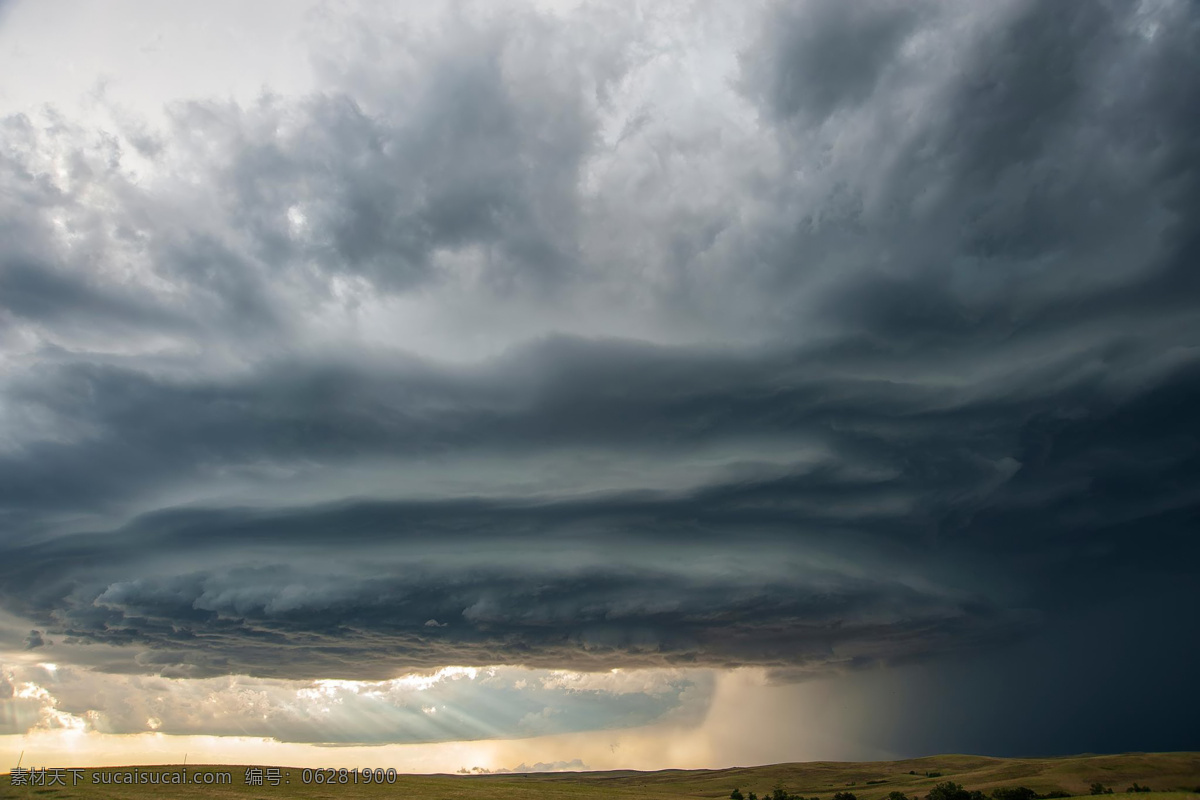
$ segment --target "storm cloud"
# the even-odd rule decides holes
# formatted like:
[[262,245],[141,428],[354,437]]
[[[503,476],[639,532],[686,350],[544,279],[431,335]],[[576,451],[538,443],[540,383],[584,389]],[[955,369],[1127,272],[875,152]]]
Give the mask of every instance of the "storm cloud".
[[[1065,625],[1091,607],[1096,586],[1112,601],[1194,579],[1200,504],[1200,315],[1196,263],[1200,250],[1200,16],[1190,3],[834,3],[697,3],[627,14],[603,3],[560,9],[461,6],[406,21],[365,6],[313,35],[317,90],[298,96],[263,93],[257,102],[181,97],[158,122],[123,113],[107,127],[49,107],[0,119],[0,605],[21,624],[0,632],[0,646],[122,679],[380,680],[450,665],[506,665],[552,670],[760,666],[783,681],[992,652]],[[1150,613],[1195,619],[1176,594]]]

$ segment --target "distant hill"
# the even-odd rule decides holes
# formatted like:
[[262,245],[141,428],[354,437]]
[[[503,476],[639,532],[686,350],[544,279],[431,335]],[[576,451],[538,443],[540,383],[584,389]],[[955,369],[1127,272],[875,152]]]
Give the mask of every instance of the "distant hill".
[[[64,785],[11,786],[11,775],[0,775],[0,797],[149,799],[154,798],[322,798],[353,800],[357,798],[403,798],[437,800],[509,800],[514,797],[553,800],[586,800],[599,797],[666,800],[689,798],[728,798],[734,789],[766,798],[779,786],[789,793],[829,800],[838,792],[850,792],[859,800],[882,800],[895,790],[920,799],[940,782],[951,781],[989,796],[996,788],[1024,786],[1042,795],[1058,792],[1087,796],[1092,783],[1102,783],[1121,796],[1135,783],[1153,791],[1136,795],[1137,800],[1200,800],[1200,753],[1135,754],[1028,759],[1010,759],[960,755],[947,755],[888,762],[812,762],[714,770],[615,771],[485,775],[398,775],[393,783],[367,785],[350,779],[319,783],[315,772],[295,767],[280,767],[281,785],[246,785],[247,770],[264,767],[193,765],[186,767],[189,785],[95,783],[93,774],[137,773],[142,782],[151,773],[162,776],[185,769],[181,766],[122,767],[82,770],[75,786],[67,772]],[[195,783],[196,776],[219,772],[231,774],[229,785]]]

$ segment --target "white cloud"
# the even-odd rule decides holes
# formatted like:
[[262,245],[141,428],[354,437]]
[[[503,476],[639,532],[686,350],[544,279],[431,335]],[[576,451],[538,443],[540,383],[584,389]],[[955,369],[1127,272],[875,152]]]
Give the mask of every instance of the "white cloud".
[[577,682],[563,682],[562,675],[511,667],[447,667],[431,673],[407,675],[384,681],[297,681],[244,678],[180,679],[104,674],[69,666],[49,671],[40,665],[10,665],[0,671],[0,718],[6,721],[5,735],[60,728],[80,732],[130,734],[148,730],[178,736],[205,734],[242,735],[251,733],[287,742],[340,743],[488,739],[553,732],[642,725],[677,710],[684,698],[692,712],[706,704],[712,676],[702,671],[631,672],[623,682],[599,681],[580,697]]

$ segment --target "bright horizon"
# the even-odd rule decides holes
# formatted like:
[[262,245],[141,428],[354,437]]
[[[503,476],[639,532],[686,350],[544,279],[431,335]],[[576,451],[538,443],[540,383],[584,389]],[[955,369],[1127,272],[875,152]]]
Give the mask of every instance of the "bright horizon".
[[[340,746],[288,743],[257,737],[144,734],[104,734],[77,728],[0,737],[0,755],[14,766],[23,751],[26,767],[33,758],[40,767],[98,767],[120,765],[181,764],[186,756],[188,764],[262,764],[304,767],[393,768],[406,773],[457,773],[463,770],[514,771],[521,766],[547,765],[549,771],[695,769],[752,766],[794,760],[894,760],[895,753],[871,752],[831,736],[806,734],[803,722],[771,711],[785,706],[793,713],[807,705],[829,713],[822,694],[829,686],[767,686],[760,670],[740,670],[722,674],[702,720],[593,731],[515,739],[442,742],[406,745]],[[757,742],[765,735],[775,742],[764,750]]]

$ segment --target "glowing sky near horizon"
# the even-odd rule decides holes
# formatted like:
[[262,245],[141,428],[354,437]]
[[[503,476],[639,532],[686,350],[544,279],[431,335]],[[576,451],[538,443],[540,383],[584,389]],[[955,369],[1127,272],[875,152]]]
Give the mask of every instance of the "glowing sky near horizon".
[[860,1],[498,2],[0,0],[0,597],[0,770],[26,750],[50,767],[201,760],[399,768],[405,770],[710,767],[814,759],[870,759],[969,751],[1000,755],[1200,748],[1188,668],[1196,659],[1200,404],[1200,12],[1183,0],[1120,3]]

